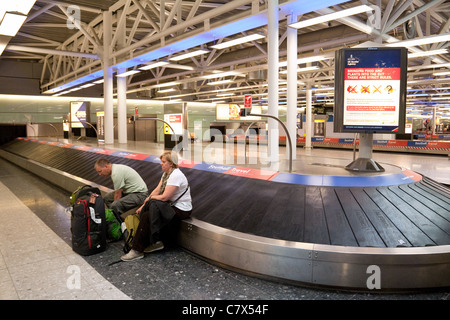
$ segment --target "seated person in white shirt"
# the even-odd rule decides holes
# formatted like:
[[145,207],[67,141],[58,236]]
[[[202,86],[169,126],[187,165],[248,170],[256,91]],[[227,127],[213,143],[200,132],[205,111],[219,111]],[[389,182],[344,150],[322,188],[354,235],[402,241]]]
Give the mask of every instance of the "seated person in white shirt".
[[178,167],[178,160],[177,156],[174,152],[166,151],[160,157],[163,175],[158,185],[145,200],[145,202],[136,212],[139,216],[140,222],[133,240],[132,249],[125,255],[120,258],[124,261],[130,261],[142,258],[145,253],[156,251],[164,248],[163,242],[159,240],[160,231],[174,219],[182,220],[187,218],[191,215],[192,209],[192,201],[188,181],[186,177]]

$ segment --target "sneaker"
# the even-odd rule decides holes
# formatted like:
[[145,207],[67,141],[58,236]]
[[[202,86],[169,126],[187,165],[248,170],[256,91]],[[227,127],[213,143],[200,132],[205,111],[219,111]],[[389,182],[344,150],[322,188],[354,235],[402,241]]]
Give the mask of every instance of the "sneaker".
[[121,259],[123,261],[131,261],[140,259],[144,257],[144,253],[136,251],[136,250],[131,249],[128,253],[122,256]]
[[149,253],[160,250],[164,249],[164,245],[163,242],[159,241],[147,247],[144,251],[145,253]]

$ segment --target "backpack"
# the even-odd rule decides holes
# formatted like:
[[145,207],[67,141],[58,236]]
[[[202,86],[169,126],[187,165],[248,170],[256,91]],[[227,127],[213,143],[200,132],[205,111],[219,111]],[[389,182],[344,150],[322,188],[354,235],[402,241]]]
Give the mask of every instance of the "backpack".
[[123,249],[124,253],[128,253],[132,248],[132,243],[140,221],[138,216],[135,214],[131,214],[126,217],[124,223],[126,227],[127,228],[123,228],[123,234],[125,242]]
[[84,256],[95,254],[104,251],[106,248],[106,228],[105,205],[99,189],[97,188],[86,185],[77,189],[71,196],[71,221],[72,247],[73,251]]

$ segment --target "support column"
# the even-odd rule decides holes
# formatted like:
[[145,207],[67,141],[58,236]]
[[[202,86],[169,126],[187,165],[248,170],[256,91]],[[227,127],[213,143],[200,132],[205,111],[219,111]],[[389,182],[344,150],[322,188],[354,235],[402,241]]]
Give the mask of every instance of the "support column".
[[[287,30],[287,128],[291,137],[292,160],[296,159],[297,123],[297,29],[288,27]],[[292,13],[288,17],[288,24],[297,22],[297,16]],[[289,155],[289,150],[286,148],[287,156]],[[286,138],[286,147],[288,142]]]
[[309,152],[312,148],[311,142],[312,130],[312,95],[311,84],[308,83],[306,86],[306,112],[305,133],[306,135],[305,140],[305,144],[304,148]]
[[[359,145],[359,151],[358,158],[345,167],[345,169],[350,171],[371,172],[382,172],[386,170],[375,161],[372,159],[373,147],[373,133],[367,132],[360,132]],[[381,29],[380,34],[373,42],[378,43],[382,46],[382,42]],[[373,25],[380,26],[381,22],[380,19],[382,18],[378,15],[376,15],[377,22]],[[359,47],[367,47],[368,45],[372,46],[372,44],[363,43],[363,44],[356,46]]]
[[[117,77],[117,100],[118,98],[117,112],[118,139],[118,144],[127,144],[127,101],[126,103],[127,77]],[[120,50],[126,46],[126,30],[125,26],[118,28],[117,32],[121,32],[118,36],[118,46]],[[118,70],[118,74],[127,71],[125,70]],[[125,14],[122,9],[120,14]]]
[[[278,32],[279,26],[278,0],[272,0],[268,2],[268,114],[278,118],[278,84],[279,66],[278,68],[279,60],[279,44],[278,46],[279,38]],[[276,120],[269,118],[268,121],[268,153],[271,170],[278,170],[279,160],[279,135],[278,124]]]
[[[126,99],[127,81],[126,77],[117,77],[117,96],[118,100],[117,109],[117,115],[118,137],[118,144],[127,144],[127,104]],[[118,70],[118,74],[126,71],[126,69],[122,70]]]
[[113,109],[113,75],[110,56],[111,56],[111,51],[110,47],[112,36],[112,13],[109,11],[104,11],[103,14],[104,39],[103,42],[103,58],[104,84],[104,110],[105,116],[104,120],[105,132],[105,144],[114,144],[114,126],[113,122],[114,118]]

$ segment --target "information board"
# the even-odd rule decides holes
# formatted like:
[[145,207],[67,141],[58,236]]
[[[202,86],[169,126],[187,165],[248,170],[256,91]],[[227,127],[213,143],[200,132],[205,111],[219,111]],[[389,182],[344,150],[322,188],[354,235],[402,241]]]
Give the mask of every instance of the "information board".
[[[251,116],[241,117],[240,115],[241,107],[236,104],[216,104],[216,120],[218,121],[239,120],[246,121],[250,121],[261,120],[261,117],[255,116]],[[261,114],[262,108],[260,105],[252,105],[252,113]]]
[[86,122],[89,122],[90,108],[90,102],[82,101],[77,101],[75,102],[70,102],[71,127],[74,128],[83,128],[87,127]]
[[347,48],[336,51],[335,77],[334,132],[404,133],[405,123],[406,97],[407,57],[407,48],[380,48]]

